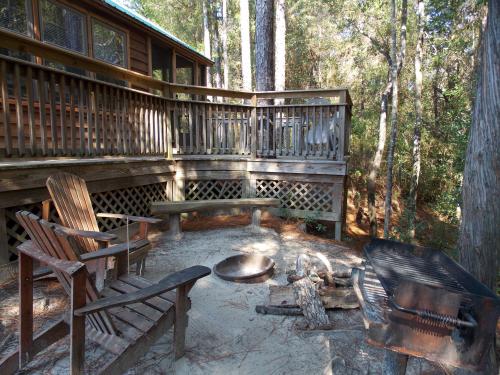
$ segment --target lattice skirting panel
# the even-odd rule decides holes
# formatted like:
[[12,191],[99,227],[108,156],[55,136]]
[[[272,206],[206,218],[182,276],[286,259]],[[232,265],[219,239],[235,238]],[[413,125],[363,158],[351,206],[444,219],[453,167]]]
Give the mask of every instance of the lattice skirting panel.
[[[154,201],[169,200],[169,194],[167,194],[167,182],[154,184],[124,188],[110,191],[91,194],[91,199],[93,206],[94,212],[118,213],[139,216],[150,216],[150,203]],[[42,203],[37,203],[28,205],[8,208],[5,210],[7,231],[8,248],[13,254],[19,244],[28,239],[28,235],[17,221],[15,217],[15,213],[20,210],[27,210],[41,217],[42,213]],[[106,218],[98,218],[98,223],[101,230],[106,231],[113,230],[125,224],[122,220],[113,220]],[[50,216],[50,220],[54,222],[58,222],[58,216],[54,206],[51,204]]]
[[280,200],[282,208],[293,210],[324,212],[331,212],[333,207],[333,200],[334,184],[315,182],[304,182],[276,180],[264,180],[258,179],[256,182],[256,196],[263,198],[276,198]]
[[185,200],[201,200],[224,199],[233,199],[242,198],[243,188],[243,181],[234,179],[235,180],[189,180],[185,182]]
[[[106,212],[119,213],[138,216],[150,216],[150,205],[152,201],[164,201],[168,200],[167,187],[166,183],[153,184],[126,188],[104,192],[91,194],[91,198],[93,206],[95,212]],[[123,222],[106,218],[98,218],[98,223],[102,231],[108,231],[124,225]]]

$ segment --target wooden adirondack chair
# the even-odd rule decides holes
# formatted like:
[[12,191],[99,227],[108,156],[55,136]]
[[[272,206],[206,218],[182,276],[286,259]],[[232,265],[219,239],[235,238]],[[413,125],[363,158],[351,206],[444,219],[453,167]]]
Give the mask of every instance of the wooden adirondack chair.
[[[123,244],[79,255],[75,250],[74,238],[92,238],[92,232],[75,231],[43,220],[26,211],[20,211],[15,215],[30,236],[31,241],[26,241],[18,247],[20,258],[19,286],[20,298],[20,343],[18,351],[4,358],[0,364],[0,374],[7,375],[23,368],[35,355],[66,335],[70,333],[70,367],[72,375],[83,372],[85,353],[85,336],[97,343],[113,355],[113,359],[100,370],[104,374],[121,374],[137,361],[160,336],[166,333],[169,327],[174,323],[174,341],[175,357],[179,359],[184,353],[185,331],[190,301],[187,296],[189,291],[197,280],[210,274],[210,269],[203,266],[194,266],[172,274],[154,284],[141,277],[127,274],[127,248]],[[41,333],[33,335],[33,259],[43,262],[51,268],[70,297],[70,310],[66,316]],[[86,268],[85,262],[113,256],[117,259],[118,278],[102,291],[98,292]]]
[[[75,175],[62,172],[49,177],[46,182],[47,187],[60,218],[62,225],[69,228],[88,231],[99,232],[96,216],[94,212],[85,180]],[[143,275],[145,267],[145,261],[151,246],[147,238],[149,224],[157,223],[161,221],[160,219],[133,216],[111,213],[97,213],[97,217],[103,217],[115,219],[126,220],[139,223],[139,232],[129,244],[130,249],[129,260],[130,264],[136,264],[136,274]],[[78,243],[82,252],[91,252],[117,241],[117,236],[113,234],[104,233],[100,238],[79,238]],[[100,260],[89,266],[91,273],[96,269],[103,270],[105,266],[104,260]],[[99,280],[99,288],[101,288],[101,284]]]

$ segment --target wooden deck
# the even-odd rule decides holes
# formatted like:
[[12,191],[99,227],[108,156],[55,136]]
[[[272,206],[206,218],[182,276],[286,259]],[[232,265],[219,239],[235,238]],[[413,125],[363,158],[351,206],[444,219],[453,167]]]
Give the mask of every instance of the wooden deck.
[[[0,29],[0,47],[33,54],[32,62],[0,55],[0,262],[8,261],[9,255],[27,237],[15,219],[15,213],[20,207],[40,214],[49,195],[45,186],[46,178],[59,170],[77,174],[87,181],[94,209],[143,216],[148,215],[150,201],[246,198],[275,198],[280,200],[280,208],[276,209],[276,214],[333,221],[339,238],[344,215],[345,185],[349,147],[351,101],[347,89],[302,90],[278,92],[247,92],[167,83]],[[69,66],[89,69],[86,76],[76,75],[41,64],[46,58]],[[104,74],[111,79],[122,81],[123,86],[96,80],[96,74]],[[114,224],[101,217],[99,224],[103,230],[117,229]],[[281,105],[269,105],[269,99],[284,99]],[[55,213],[51,211],[51,219],[57,220]]]

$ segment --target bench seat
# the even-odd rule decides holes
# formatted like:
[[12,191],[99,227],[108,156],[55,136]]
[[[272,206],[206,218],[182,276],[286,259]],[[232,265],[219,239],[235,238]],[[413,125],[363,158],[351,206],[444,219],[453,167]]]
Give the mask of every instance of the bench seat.
[[224,199],[208,200],[186,201],[164,202],[152,202],[151,211],[153,215],[169,215],[169,229],[168,236],[174,239],[178,239],[182,238],[182,232],[180,222],[180,216],[182,213],[207,211],[223,209],[252,207],[252,226],[260,226],[261,208],[270,207],[279,207],[280,203],[279,199],[269,198],[241,198],[239,199]]

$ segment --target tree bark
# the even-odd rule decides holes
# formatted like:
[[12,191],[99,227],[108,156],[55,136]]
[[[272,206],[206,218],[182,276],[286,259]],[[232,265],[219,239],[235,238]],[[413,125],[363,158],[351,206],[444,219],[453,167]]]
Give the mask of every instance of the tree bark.
[[221,35],[222,45],[222,52],[223,74],[223,87],[228,90],[229,84],[229,71],[228,48],[228,17],[228,9],[227,11],[228,4],[228,0],[222,0],[222,31]]
[[273,48],[274,44],[273,29],[273,4],[274,0],[256,0],[256,32],[255,41],[256,45],[255,49],[256,61],[256,87],[257,91],[270,91],[274,89],[274,67],[273,63],[274,57]]
[[[206,0],[204,0],[202,5],[203,7],[203,28],[204,48],[204,52],[205,56],[211,59],[210,33],[208,4]],[[211,80],[210,67],[207,66],[206,71],[206,83],[207,87],[212,87]]]
[[212,12],[213,16],[212,30],[213,42],[213,46],[212,50],[213,54],[215,72],[214,77],[214,86],[218,88],[222,88],[222,77],[221,54],[222,56],[221,49],[220,37],[219,22],[217,16],[217,6],[213,6],[213,0],[209,0],[210,8]]
[[[471,126],[465,163],[462,194],[462,219],[459,236],[459,261],[475,277],[495,292],[499,267],[500,249],[500,105],[500,1],[489,1],[487,19],[480,48],[478,63],[477,76],[478,80]],[[486,373],[497,374],[498,371],[493,345],[488,356]]]
[[422,72],[423,50],[424,35],[425,13],[424,0],[417,0],[417,39],[415,59],[415,121],[413,141],[412,164],[412,173],[408,204],[408,209],[410,213],[410,234],[413,239],[415,235],[417,199],[417,195],[420,173],[421,161],[420,150],[422,118],[422,98],[423,76]]
[[242,86],[243,90],[251,91],[252,87],[251,66],[251,60],[250,56],[251,54],[250,39],[249,16],[249,9],[248,0],[240,0],[240,4],[241,40],[241,57],[242,79]]
[[376,183],[380,168],[386,140],[387,119],[388,101],[392,86],[392,82],[389,73],[389,81],[381,97],[379,127],[379,132],[377,148],[373,159],[368,177],[367,191],[368,199],[368,211],[370,230],[370,235],[373,237],[377,237],[377,226],[376,203]]
[[[275,32],[275,90],[280,91],[285,91],[286,67],[286,31],[285,0],[276,0],[275,7],[275,21],[276,25]],[[274,102],[279,105],[284,104],[284,99],[279,99]]]
[[400,41],[400,54],[397,53],[396,11],[396,0],[391,0],[391,59],[392,63],[391,68],[392,93],[391,114],[391,137],[388,151],[387,162],[387,174],[386,189],[385,206],[384,229],[384,239],[389,237],[392,208],[393,169],[394,153],[397,136],[398,95],[398,73],[402,68],[404,61],[406,46],[406,34],[407,12],[407,0],[403,0],[402,7]]
[[310,329],[315,329],[321,327],[328,326],[330,322],[325,309],[323,306],[315,286],[309,278],[306,277],[293,283],[293,287],[296,301],[301,308]]
[[494,291],[499,264],[500,250],[500,108],[500,1],[489,1],[488,14],[481,47],[478,64],[478,80],[470,133],[465,164],[462,195],[463,204],[459,240],[460,263],[478,279]]

